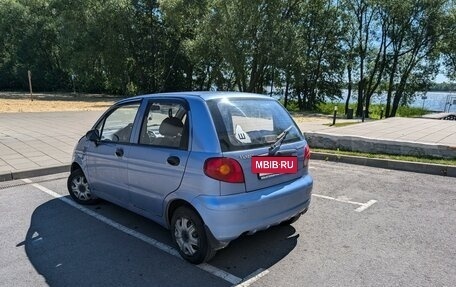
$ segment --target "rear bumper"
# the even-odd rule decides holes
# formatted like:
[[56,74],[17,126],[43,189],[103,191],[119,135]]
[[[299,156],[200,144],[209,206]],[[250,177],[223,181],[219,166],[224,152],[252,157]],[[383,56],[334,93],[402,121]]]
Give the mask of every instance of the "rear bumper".
[[251,233],[268,228],[305,211],[308,207],[310,203],[313,180],[309,174],[296,180],[271,187],[251,192],[233,195],[223,196],[199,196],[194,199],[192,203],[199,213],[212,234],[215,240],[226,243],[238,237],[244,233]]

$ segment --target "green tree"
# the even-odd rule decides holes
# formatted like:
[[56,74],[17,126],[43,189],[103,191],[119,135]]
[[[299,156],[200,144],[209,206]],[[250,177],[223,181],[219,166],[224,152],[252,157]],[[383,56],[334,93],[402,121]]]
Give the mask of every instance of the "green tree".
[[2,54],[6,55],[1,69],[11,81],[6,82],[7,88],[13,88],[26,89],[28,85],[27,78],[27,69],[32,71],[34,87],[38,89],[42,89],[46,87],[49,90],[54,90],[66,84],[64,71],[62,70],[60,58],[60,48],[56,42],[58,28],[52,18],[55,17],[55,11],[50,8],[50,3],[44,0],[26,1],[11,1],[9,0],[2,3],[0,7],[0,12],[2,14],[2,31],[6,32],[5,44],[3,45]]
[[456,80],[456,37],[453,35],[456,35],[456,10],[455,1],[449,1],[447,8],[448,12],[444,20],[444,27],[443,25],[444,32],[444,36],[441,42],[441,50],[443,54],[444,64],[446,68],[446,74],[449,79]]
[[[395,116],[402,99],[408,92],[429,86],[427,83],[437,74],[438,48],[438,43],[442,40],[445,10],[447,1],[443,0],[415,1],[404,1],[390,0],[386,8],[391,27],[388,34],[392,44],[389,51],[388,60],[390,64],[388,68],[388,76],[389,80],[388,89],[386,112],[387,117]],[[418,82],[412,79],[420,79]]]
[[[298,99],[300,109],[315,109],[318,104],[327,98],[334,99],[341,96],[340,92],[344,68],[342,46],[340,39],[342,38],[341,14],[340,7],[332,5],[333,1],[320,0],[316,1],[309,0],[301,2],[300,13],[300,19],[297,23],[297,35],[298,51],[294,73],[294,77],[295,81],[294,86]],[[301,104],[301,92],[303,95],[303,101]]]
[[146,92],[212,89],[284,94],[284,105],[295,99],[300,110],[315,109],[320,102],[340,97],[344,81],[348,81],[349,95],[346,102],[346,110],[353,91],[357,91],[357,114],[361,115],[364,105],[369,110],[371,97],[387,87],[387,116],[394,116],[399,105],[408,103],[418,89],[426,89],[437,72],[439,60],[442,55],[450,77],[455,77],[455,9],[453,0],[352,0],[269,0],[240,1],[230,0],[165,0],[89,0],[71,1],[49,0],[2,0],[0,4],[0,89],[27,89],[27,69],[32,71],[35,90],[76,90],[82,92],[111,93],[129,95]]
[[[352,87],[352,78],[354,66],[356,67],[357,85],[357,101],[356,116],[362,116],[365,108],[365,115],[369,116],[369,106],[371,97],[375,92],[381,81],[384,68],[385,55],[388,44],[385,34],[388,27],[382,20],[382,16],[378,1],[373,0],[358,0],[354,1],[347,1],[343,2],[346,6],[347,20],[343,23],[347,25],[348,41],[348,51],[349,87]],[[348,106],[348,100],[345,105]]]
[[0,31],[2,31],[0,39],[0,89],[24,89],[26,86],[26,70],[19,66],[19,58],[18,51],[21,44],[21,34],[23,34],[27,26],[28,12],[25,6],[13,0],[0,1]]

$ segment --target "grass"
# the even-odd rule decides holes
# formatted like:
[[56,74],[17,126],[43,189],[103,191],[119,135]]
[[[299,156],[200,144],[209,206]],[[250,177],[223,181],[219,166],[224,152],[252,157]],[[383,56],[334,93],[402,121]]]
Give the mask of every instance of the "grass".
[[[320,103],[317,108],[319,112],[325,114],[329,115],[333,115],[334,111],[334,107],[337,106],[339,111],[337,112],[338,116],[344,115],[345,109],[345,103]],[[396,116],[405,117],[418,117],[430,112],[426,110],[421,108],[419,108],[402,106],[398,108]],[[380,119],[381,111],[381,107],[385,108],[385,105],[375,104],[371,104],[369,108],[369,115],[371,119]],[[355,111],[356,109],[356,104],[350,104],[349,107]],[[384,112],[383,117],[384,119]]]
[[399,116],[404,117],[413,117],[422,116],[429,113],[429,111],[421,108],[400,106],[402,107],[399,107],[397,112]]
[[453,166],[456,166],[456,159],[447,159],[431,158],[421,157],[407,156],[397,155],[381,154],[367,153],[347,151],[313,148],[312,151],[317,152],[329,153],[336,155],[343,155],[363,157],[371,158],[384,159],[404,161],[423,163],[437,164]]

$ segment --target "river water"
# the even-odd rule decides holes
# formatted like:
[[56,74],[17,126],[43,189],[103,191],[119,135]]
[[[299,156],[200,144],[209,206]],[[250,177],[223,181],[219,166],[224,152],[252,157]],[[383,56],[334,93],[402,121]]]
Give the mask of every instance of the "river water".
[[[456,112],[456,92],[431,92],[423,93],[421,92],[416,95],[410,106],[415,107],[423,108],[435,112]],[[376,94],[372,97],[371,103],[376,104],[382,104],[386,105],[386,92],[380,95]],[[347,95],[347,90],[343,90],[343,100],[340,101],[344,103]],[[351,102],[355,103],[357,98],[352,98]],[[356,90],[355,95],[356,97]]]

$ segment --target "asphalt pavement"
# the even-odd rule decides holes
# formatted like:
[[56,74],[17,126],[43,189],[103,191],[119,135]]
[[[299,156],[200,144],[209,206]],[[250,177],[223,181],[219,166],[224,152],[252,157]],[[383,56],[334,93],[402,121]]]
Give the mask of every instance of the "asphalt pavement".
[[[73,149],[76,143],[92,126],[102,113],[102,111],[81,111],[75,112],[8,113],[0,114],[0,181],[9,180],[66,171],[70,163]],[[456,121],[447,121],[428,119],[404,118],[390,118],[385,120],[365,122],[358,120],[350,120],[356,124],[340,127],[327,126],[332,122],[331,118],[324,117],[320,120],[304,121],[299,124],[309,142],[311,147],[318,147],[335,149],[339,148],[357,151],[408,154],[419,156],[440,156],[452,158],[456,158]],[[456,174],[452,168],[449,173],[446,169],[444,174]],[[428,170],[422,167],[417,170]],[[413,166],[408,169],[415,170]]]
[[456,208],[455,194],[456,178],[413,173],[315,160],[311,160],[310,170],[315,180],[310,210],[291,226],[279,226],[234,240],[227,248],[220,250],[208,264],[197,266],[187,263],[176,255],[169,231],[151,221],[108,202],[86,207],[78,205],[69,197],[66,188],[67,173],[0,183],[0,286],[234,286],[331,286],[454,286],[456,282],[456,254],[454,243]]

